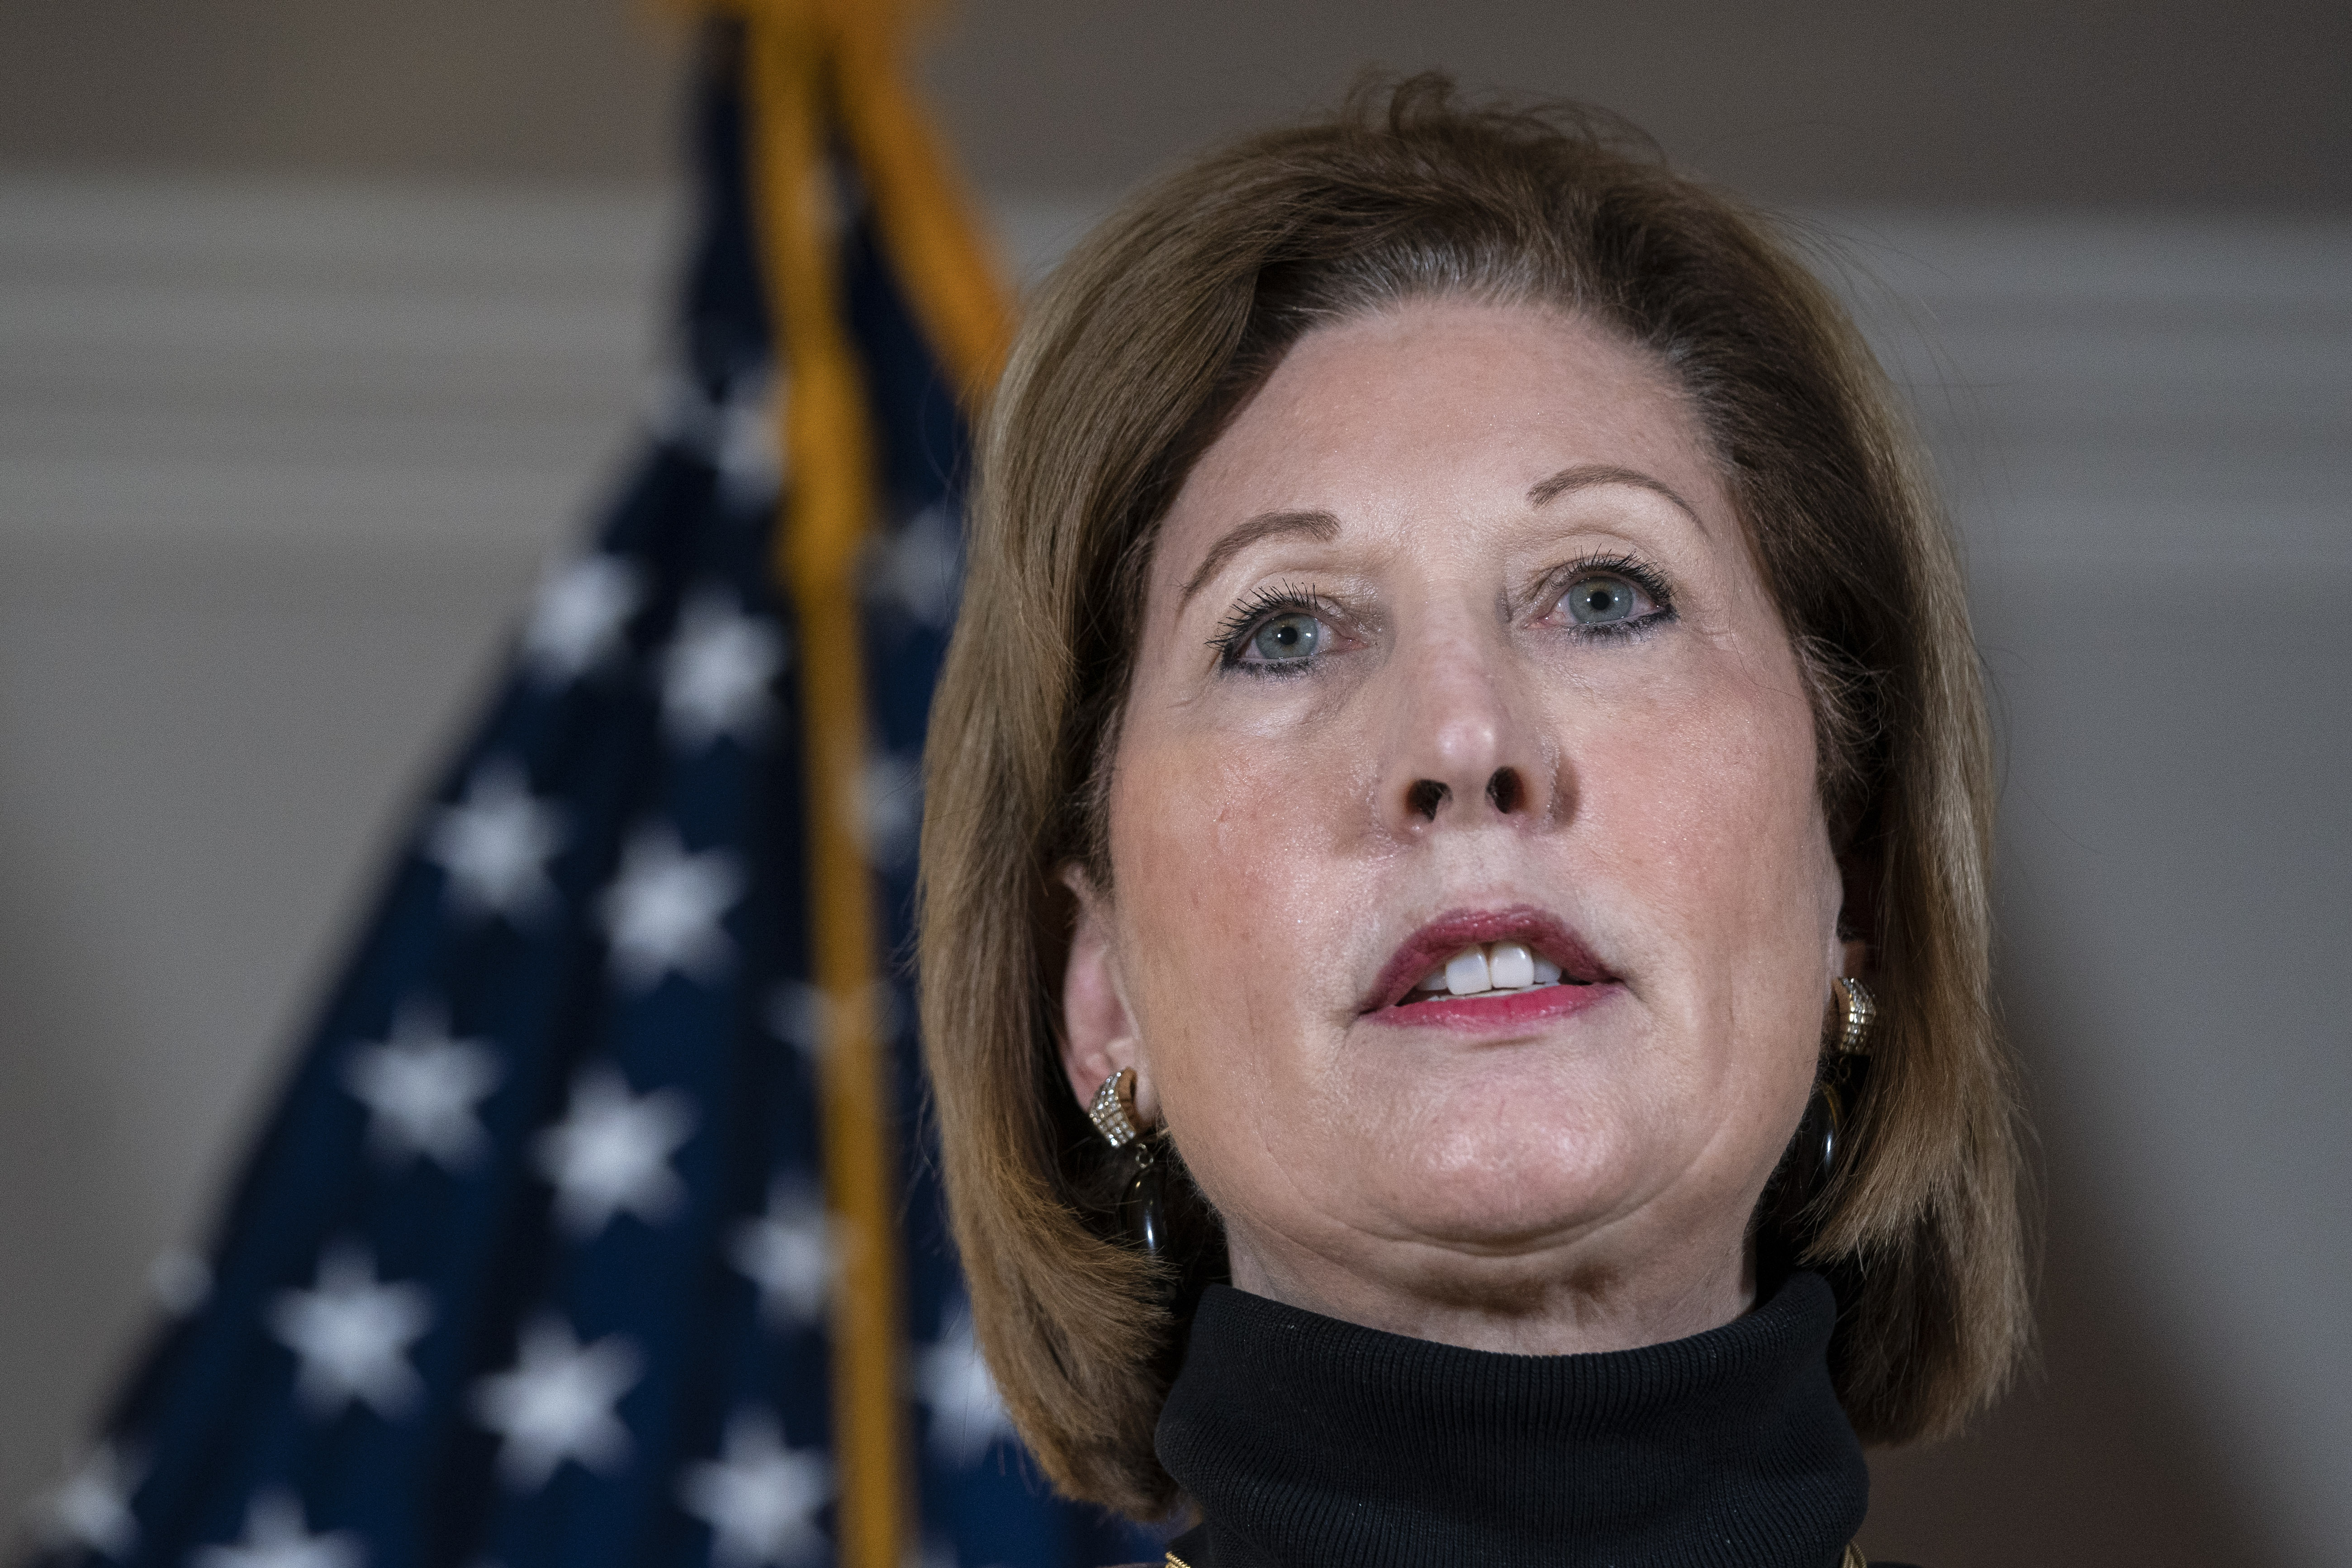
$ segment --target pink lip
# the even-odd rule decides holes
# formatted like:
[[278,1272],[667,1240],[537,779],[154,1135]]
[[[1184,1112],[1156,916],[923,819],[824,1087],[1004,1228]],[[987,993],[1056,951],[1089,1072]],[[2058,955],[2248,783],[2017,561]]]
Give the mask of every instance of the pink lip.
[[1391,1005],[1365,1015],[1363,1022],[1399,1027],[1433,1027],[1482,1033],[1525,1028],[1578,1013],[1622,990],[1614,982],[1557,984],[1523,991],[1459,996],[1441,995],[1436,999],[1402,1006]]
[[[1465,1027],[1487,1027],[1559,1016],[1587,1007],[1617,989],[1615,980],[1572,930],[1550,913],[1528,905],[1500,910],[1459,910],[1439,917],[1412,934],[1388,962],[1360,1009],[1369,1019],[1387,1023]],[[1398,1007],[1418,981],[1466,946],[1514,939],[1560,967],[1566,984],[1507,994],[1444,998]]]

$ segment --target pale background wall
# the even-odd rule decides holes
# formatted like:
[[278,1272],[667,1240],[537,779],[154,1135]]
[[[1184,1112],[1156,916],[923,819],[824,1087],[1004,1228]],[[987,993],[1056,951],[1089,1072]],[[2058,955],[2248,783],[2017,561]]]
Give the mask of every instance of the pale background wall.
[[[1599,99],[1644,122],[1681,158],[1843,237],[1836,253],[1891,363],[1914,387],[1959,508],[2006,749],[2003,1005],[2029,1059],[2049,1200],[2041,1370],[1971,1438],[1878,1461],[1872,1549],[1949,1568],[2046,1559],[2136,1565],[2352,1563],[2352,11],[2339,5],[1540,5],[968,0],[924,66],[950,130],[1026,263],[1046,258],[1111,193],[1192,145],[1329,97],[1359,60],[1451,64],[1471,79]],[[467,709],[542,554],[581,522],[621,455],[656,359],[674,214],[675,36],[621,0],[412,0],[399,6],[276,0],[0,0],[0,1513],[47,1484],[146,1317],[142,1280],[157,1252],[195,1237],[409,799]]]

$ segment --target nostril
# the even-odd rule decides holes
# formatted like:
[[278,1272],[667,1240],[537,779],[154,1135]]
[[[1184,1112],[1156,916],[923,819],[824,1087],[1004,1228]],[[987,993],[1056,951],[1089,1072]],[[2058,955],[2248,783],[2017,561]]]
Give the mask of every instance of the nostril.
[[1450,788],[1439,781],[1423,779],[1414,783],[1407,792],[1407,803],[1410,810],[1423,818],[1433,821],[1439,808],[1450,795]]
[[1525,797],[1525,787],[1516,770],[1507,767],[1496,771],[1487,783],[1486,797],[1498,812],[1507,815],[1519,811]]

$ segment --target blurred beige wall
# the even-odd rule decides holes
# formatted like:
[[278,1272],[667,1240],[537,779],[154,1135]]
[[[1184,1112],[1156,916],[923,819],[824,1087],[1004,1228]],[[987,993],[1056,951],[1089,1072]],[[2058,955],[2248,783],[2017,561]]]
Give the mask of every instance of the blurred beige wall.
[[[1678,154],[1758,198],[1800,204],[2215,205],[2239,209],[2352,205],[2352,6],[2318,0],[1932,3],[1928,0],[1654,0],[1640,5],[1495,0],[951,0],[925,73],[966,163],[983,186],[1035,193],[1116,190],[1187,150],[1332,97],[1361,65],[1448,68],[1474,82],[1590,99],[1628,113]],[[0,0],[0,159],[19,165],[658,181],[667,177],[678,5],[660,0]]]
[[[1871,1549],[1945,1568],[2055,1560],[2161,1565],[2352,1563],[2352,1360],[2341,1327],[2352,1277],[2352,7],[1565,5],[1508,1],[1167,5],[963,1],[922,68],[1023,264],[1040,266],[1118,188],[1202,142],[1329,99],[1364,60],[1601,100],[1650,127],[1678,157],[1841,236],[1833,265],[1919,405],[1961,518],[2005,749],[2002,1005],[2028,1059],[2050,1208],[2040,1370],[1970,1438],[1877,1461]],[[649,1],[0,0],[0,1511],[47,1485],[138,1331],[150,1259],[196,1237],[411,796],[467,709],[541,558],[587,517],[656,370],[675,213],[680,29]]]

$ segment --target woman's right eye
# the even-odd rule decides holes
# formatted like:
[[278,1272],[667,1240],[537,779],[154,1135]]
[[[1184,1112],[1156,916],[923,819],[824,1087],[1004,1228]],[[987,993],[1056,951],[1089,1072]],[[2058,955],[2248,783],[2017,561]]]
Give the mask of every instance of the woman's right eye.
[[1304,663],[1312,658],[1322,643],[1325,628],[1316,616],[1305,611],[1290,611],[1276,615],[1259,624],[1247,639],[1241,662],[1263,665]]

